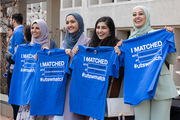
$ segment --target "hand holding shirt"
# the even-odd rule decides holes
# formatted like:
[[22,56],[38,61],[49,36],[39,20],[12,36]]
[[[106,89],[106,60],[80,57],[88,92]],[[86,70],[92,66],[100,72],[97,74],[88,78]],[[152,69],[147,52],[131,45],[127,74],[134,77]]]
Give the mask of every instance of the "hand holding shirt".
[[142,36],[127,40],[123,40],[123,44],[120,48],[121,52],[122,52],[119,59],[120,61],[120,66],[124,65],[125,66],[124,85],[124,102],[128,104],[134,105],[138,105],[141,101],[153,98],[155,93],[160,73],[161,69],[162,66],[166,58],[167,53],[176,52],[174,40],[174,34],[166,31],[167,30],[163,29]]
[[113,47],[99,47],[95,48],[89,47],[85,47],[81,45],[79,45],[79,51],[74,57],[71,63],[70,67],[72,70],[71,82],[70,87],[70,97],[69,101],[70,107],[70,112],[73,112],[78,114],[90,116],[99,119],[104,119],[106,102],[106,98],[109,80],[109,76],[113,76],[117,78],[119,77],[119,67],[118,56],[115,52]]

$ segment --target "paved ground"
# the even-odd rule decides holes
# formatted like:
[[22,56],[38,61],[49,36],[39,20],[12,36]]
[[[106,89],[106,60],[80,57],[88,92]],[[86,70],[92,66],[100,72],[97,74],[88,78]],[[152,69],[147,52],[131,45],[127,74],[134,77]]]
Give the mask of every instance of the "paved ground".
[[15,120],[13,118],[9,118],[5,116],[1,115],[0,116],[0,120]]

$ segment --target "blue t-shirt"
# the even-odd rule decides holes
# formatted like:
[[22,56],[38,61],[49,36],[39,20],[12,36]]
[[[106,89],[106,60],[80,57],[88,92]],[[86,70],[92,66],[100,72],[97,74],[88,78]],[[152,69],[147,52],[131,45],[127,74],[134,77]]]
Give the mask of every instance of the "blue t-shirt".
[[70,112],[78,113],[78,114],[90,116],[99,119],[103,119],[105,114],[106,98],[109,79],[109,76],[113,76],[117,78],[119,77],[119,68],[118,55],[114,52],[114,48],[112,47],[96,47],[98,48],[87,47],[80,45],[79,46],[79,51],[74,57],[71,63],[70,67],[72,70],[72,74],[71,79],[69,99],[70,108]]
[[14,50],[15,46],[21,44],[25,41],[24,37],[23,32],[24,27],[22,26],[19,27],[15,30],[13,35],[10,41],[9,48],[9,52],[13,54],[14,54]]
[[9,96],[9,103],[11,104],[20,105],[24,105],[29,104],[30,98],[30,94],[31,90],[32,80],[34,76],[35,68],[35,62],[36,62],[35,58],[34,58],[37,51],[41,49],[41,45],[39,44],[22,44],[20,45],[19,45],[16,53],[12,58],[15,62],[15,64],[12,76],[11,83],[10,91]]
[[38,59],[36,63],[35,77],[34,80],[32,88],[31,100],[30,109],[30,114],[33,115],[63,115],[65,97],[65,93],[67,78],[67,74],[65,73],[70,73],[69,68],[69,55],[66,54],[64,49],[60,49],[57,48],[53,49],[45,49],[37,52]]
[[174,40],[174,34],[166,31],[167,30],[163,29],[142,36],[127,40],[123,41],[123,43],[122,47],[120,47],[121,52],[122,52],[119,58],[120,62],[120,66],[124,64],[124,70],[125,68],[124,77],[124,102],[128,104],[135,105],[137,105],[144,100],[151,99],[153,98],[155,93],[160,73],[161,69],[162,66],[166,58],[167,53],[176,52]]

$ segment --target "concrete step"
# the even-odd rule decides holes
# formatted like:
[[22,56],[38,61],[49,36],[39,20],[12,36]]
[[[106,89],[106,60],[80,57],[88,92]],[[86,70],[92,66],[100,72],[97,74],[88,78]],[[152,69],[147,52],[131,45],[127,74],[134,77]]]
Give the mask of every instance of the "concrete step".
[[8,118],[13,118],[13,110],[11,105],[9,104],[8,103],[8,96],[4,94],[0,94],[0,115],[3,115],[0,117],[5,116]]
[[9,118],[5,116],[1,115],[0,116],[0,120],[15,120],[13,118]]

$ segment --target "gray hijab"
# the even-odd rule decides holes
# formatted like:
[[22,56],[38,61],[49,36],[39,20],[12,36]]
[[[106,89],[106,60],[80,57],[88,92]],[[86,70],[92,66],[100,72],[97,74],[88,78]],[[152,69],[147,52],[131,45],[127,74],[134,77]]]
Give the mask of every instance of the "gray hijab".
[[38,38],[34,38],[33,35],[31,39],[31,44],[39,43],[40,44],[43,46],[49,47],[48,46],[49,41],[48,36],[49,32],[48,27],[45,21],[44,21],[40,19],[36,20],[31,24],[31,28],[33,24],[36,23],[37,23],[40,29],[41,33],[39,37]]

